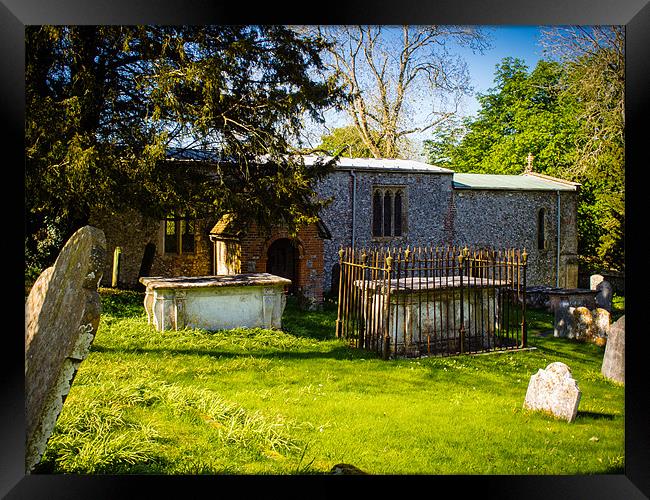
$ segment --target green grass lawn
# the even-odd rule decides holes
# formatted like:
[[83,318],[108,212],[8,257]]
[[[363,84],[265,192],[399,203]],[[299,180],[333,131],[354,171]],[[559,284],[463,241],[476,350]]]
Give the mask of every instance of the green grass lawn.
[[[384,361],[369,352],[352,349],[333,337],[336,312],[330,303],[323,312],[302,312],[290,301],[285,312],[283,332],[258,329],[215,332],[192,330],[157,332],[147,324],[140,293],[102,290],[103,314],[90,356],[82,363],[37,473],[279,474],[322,474],[341,462],[352,464],[371,474],[569,474],[624,473],[624,388],[601,377],[600,370],[604,348],[549,336],[553,316],[543,311],[529,311],[529,343],[536,350],[442,358],[407,359]],[[556,360],[569,365],[582,393],[577,420],[571,423],[521,409],[530,376]]]

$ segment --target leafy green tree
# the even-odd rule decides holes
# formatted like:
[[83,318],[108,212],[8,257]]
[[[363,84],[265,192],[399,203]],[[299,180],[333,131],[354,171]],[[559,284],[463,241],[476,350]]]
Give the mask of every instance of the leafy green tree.
[[529,73],[527,66],[519,59],[505,57],[497,67],[495,73],[495,87],[478,97],[481,107],[476,118],[466,120],[450,128],[439,130],[433,140],[425,141],[425,151],[431,163],[440,164],[440,155],[444,156],[444,164],[460,172],[515,174],[522,173],[526,167],[526,159],[529,153],[535,157],[535,170],[553,175],[572,163],[572,149],[576,126],[573,119],[574,103],[557,89],[564,71],[559,63],[540,61],[535,69]]
[[[331,79],[321,78],[323,40],[279,26],[27,26],[26,31],[26,255],[29,265],[48,266],[65,238],[87,221],[92,210],[117,211],[129,206],[158,218],[171,209],[192,209],[202,214],[232,212],[245,220],[254,219],[265,226],[282,220],[291,228],[314,219],[322,201],[312,198],[311,184],[329,171],[329,165],[305,166],[291,145],[300,137],[301,117],[305,112],[322,121],[321,111],[338,103],[341,93]],[[206,169],[186,161],[164,162],[169,146],[196,146],[216,152]]]
[[316,149],[334,156],[339,155],[344,157],[357,158],[369,158],[373,156],[371,151],[365,144],[363,140],[354,126],[344,126],[332,130],[331,133],[321,136],[321,143]]
[[[321,144],[315,149],[333,156],[339,156],[355,158],[373,158],[374,156],[371,150],[360,135],[358,129],[352,125],[332,129],[331,133],[321,136]],[[400,138],[398,146],[400,151],[407,157],[412,157],[415,152],[415,148],[407,137]],[[377,145],[382,143],[379,137],[379,132],[375,131],[369,132],[376,140]]]
[[585,185],[590,198],[590,210],[584,215],[588,223],[589,237],[584,237],[582,263],[592,270],[600,270],[604,267],[623,269],[624,263],[625,201],[625,26],[559,26],[548,28],[543,32],[542,43],[548,56],[561,62],[567,69],[563,92],[574,97],[579,104],[576,110],[576,120],[579,125],[579,132],[575,147],[575,160],[568,174]]
[[496,67],[494,87],[478,97],[481,107],[476,117],[437,131],[433,139],[425,142],[425,151],[429,162],[464,172],[500,174],[520,174],[526,170],[528,153],[534,156],[533,171],[560,177],[581,183],[578,198],[578,221],[579,255],[582,265],[589,270],[608,268],[622,268],[624,259],[623,245],[624,227],[624,155],[621,107],[623,76],[619,74],[622,62],[612,56],[619,51],[600,46],[591,54],[582,53],[572,59],[540,61],[531,73],[521,59],[506,58]]

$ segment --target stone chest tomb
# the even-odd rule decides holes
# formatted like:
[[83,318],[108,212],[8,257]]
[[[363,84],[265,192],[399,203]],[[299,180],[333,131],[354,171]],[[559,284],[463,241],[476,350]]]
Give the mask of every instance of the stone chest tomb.
[[252,273],[227,276],[210,276],[163,278],[159,277],[141,278],[141,282],[146,288],[144,304],[149,323],[159,330],[177,330],[186,327],[210,330],[230,329],[239,327],[254,328],[281,328],[281,320],[286,302],[285,288],[290,285],[290,280],[265,273]]

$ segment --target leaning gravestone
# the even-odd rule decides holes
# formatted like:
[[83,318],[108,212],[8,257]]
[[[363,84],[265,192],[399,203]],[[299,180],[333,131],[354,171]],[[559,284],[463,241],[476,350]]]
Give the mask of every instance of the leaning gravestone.
[[565,363],[555,362],[548,365],[546,369],[540,369],[535,375],[531,376],[524,403],[524,408],[536,411],[546,412],[563,419],[572,422],[576,417],[581,394],[576,381],[572,378],[570,369]]
[[26,470],[29,474],[40,460],[80,363],[87,356],[99,322],[101,309],[97,288],[103,272],[106,255],[106,240],[103,232],[95,227],[85,226],[77,231],[66,243],[53,266],[45,270],[34,284],[26,301],[25,312],[26,327],[25,336]]
[[625,384],[625,316],[623,316],[610,326],[601,371],[602,375],[617,382]]

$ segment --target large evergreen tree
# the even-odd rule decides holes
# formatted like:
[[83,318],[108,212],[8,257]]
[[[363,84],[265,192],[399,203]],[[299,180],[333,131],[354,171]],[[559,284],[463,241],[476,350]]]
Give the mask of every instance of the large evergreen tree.
[[[254,219],[265,225],[282,220],[291,227],[313,219],[321,203],[311,197],[311,184],[329,170],[327,165],[306,167],[290,146],[298,139],[305,111],[318,120],[323,109],[336,103],[341,94],[329,79],[320,76],[322,40],[278,26],[27,26],[26,31],[26,254],[29,265],[48,265],[67,236],[87,221],[92,210],[119,210],[128,206],[158,218],[169,209],[191,208],[201,213],[235,212],[243,219]],[[213,150],[221,160],[205,171],[191,166],[191,162],[162,162],[170,146],[196,146]]]

